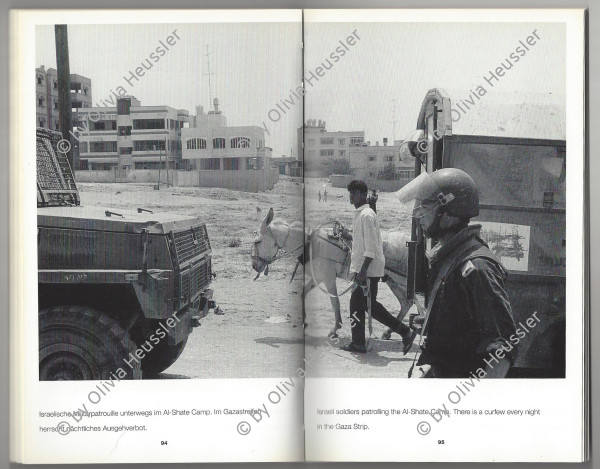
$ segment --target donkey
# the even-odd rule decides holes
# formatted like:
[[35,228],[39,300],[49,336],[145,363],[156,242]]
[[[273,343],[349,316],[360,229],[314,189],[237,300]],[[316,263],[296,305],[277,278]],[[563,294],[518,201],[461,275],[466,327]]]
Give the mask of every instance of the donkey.
[[[304,296],[320,284],[324,284],[335,314],[335,324],[327,336],[337,338],[337,332],[342,326],[342,320],[336,282],[337,278],[353,280],[349,270],[350,253],[341,242],[329,237],[326,230],[320,229],[310,235],[298,221],[290,225],[282,221],[273,221],[274,213],[272,207],[256,232],[252,250],[252,267],[258,273],[256,279],[263,271],[267,276],[269,264],[282,257],[291,256],[298,257],[298,261],[304,263],[305,280],[302,297],[303,317],[305,313],[304,308]],[[408,253],[406,245],[408,239],[407,235],[399,231],[382,232],[384,255],[386,259],[385,282],[399,302],[401,307],[398,317],[400,321],[408,311],[410,304],[406,292],[407,263]],[[383,333],[382,338],[389,339],[393,331],[388,330]]]

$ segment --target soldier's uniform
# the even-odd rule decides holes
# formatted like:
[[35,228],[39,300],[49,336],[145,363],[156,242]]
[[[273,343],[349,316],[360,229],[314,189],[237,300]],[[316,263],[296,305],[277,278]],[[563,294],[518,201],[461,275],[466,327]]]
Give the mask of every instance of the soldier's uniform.
[[[479,236],[481,225],[471,225],[461,230],[436,250],[428,255],[431,267],[429,285],[430,292],[441,269],[447,271],[442,274],[446,277],[440,285],[434,298],[429,298],[433,303],[424,333],[426,340],[418,364],[428,364],[432,367],[429,376],[454,378],[469,377],[479,369],[486,369],[486,361],[494,365],[490,355],[500,348],[506,350],[506,355],[512,362],[516,354],[514,340],[516,329],[509,300],[505,289],[506,271],[497,258]],[[447,261],[450,266],[442,269]]]

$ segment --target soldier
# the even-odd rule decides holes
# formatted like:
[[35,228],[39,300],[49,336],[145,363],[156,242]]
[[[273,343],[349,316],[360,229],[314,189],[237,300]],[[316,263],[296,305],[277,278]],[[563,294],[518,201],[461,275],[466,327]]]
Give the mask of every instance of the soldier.
[[430,173],[423,173],[397,192],[399,200],[412,210],[425,236],[436,243],[426,254],[430,267],[428,279],[428,308],[424,317],[423,335],[427,337],[418,363],[432,366],[425,377],[456,378],[466,378],[480,370],[479,377],[504,378],[516,356],[515,327],[510,304],[505,288],[507,273],[500,261],[479,236],[481,225],[469,225],[470,219],[479,214],[479,201],[477,188],[472,178],[462,170],[447,168]]

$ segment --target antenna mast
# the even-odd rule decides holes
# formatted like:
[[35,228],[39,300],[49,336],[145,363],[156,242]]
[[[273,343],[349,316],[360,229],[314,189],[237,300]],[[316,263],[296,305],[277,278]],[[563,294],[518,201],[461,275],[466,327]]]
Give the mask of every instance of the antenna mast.
[[396,99],[393,99],[393,112],[392,119],[391,123],[393,124],[393,137],[392,144],[395,144],[396,138],[396,123],[398,122],[396,118]]
[[210,70],[210,56],[208,48],[208,44],[206,44],[206,53],[205,55],[207,59],[207,73],[203,74],[206,76],[207,74],[208,78],[209,96],[208,104],[209,102],[209,110],[210,108],[210,104],[212,101],[211,77],[211,75],[213,75]]

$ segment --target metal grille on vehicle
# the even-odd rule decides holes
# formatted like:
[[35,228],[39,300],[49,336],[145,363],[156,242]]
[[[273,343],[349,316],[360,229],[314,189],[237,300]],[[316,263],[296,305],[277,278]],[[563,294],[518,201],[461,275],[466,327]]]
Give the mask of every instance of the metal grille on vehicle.
[[181,274],[180,281],[180,286],[181,296],[188,300],[192,299],[199,293],[209,286],[211,279],[211,259],[207,258],[198,264]]
[[211,249],[206,228],[205,225],[199,225],[189,229],[173,233],[177,258],[180,265],[210,250]]

